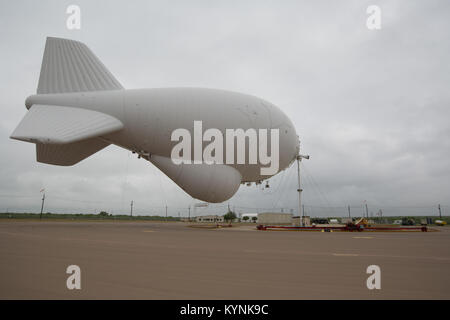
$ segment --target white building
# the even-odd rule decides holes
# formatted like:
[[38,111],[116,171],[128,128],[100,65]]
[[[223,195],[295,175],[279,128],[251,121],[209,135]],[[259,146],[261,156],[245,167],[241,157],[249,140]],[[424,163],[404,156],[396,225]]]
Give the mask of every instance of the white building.
[[[258,222],[258,213],[245,213],[241,215],[241,222],[248,222],[246,223]],[[248,217],[248,219],[244,219],[244,217]],[[255,220],[252,218],[256,218]]]
[[270,212],[266,212],[264,213],[259,213],[258,216],[258,223],[267,225],[274,224],[274,225],[285,224],[291,225],[292,223],[292,219],[293,215],[290,213],[282,213]]

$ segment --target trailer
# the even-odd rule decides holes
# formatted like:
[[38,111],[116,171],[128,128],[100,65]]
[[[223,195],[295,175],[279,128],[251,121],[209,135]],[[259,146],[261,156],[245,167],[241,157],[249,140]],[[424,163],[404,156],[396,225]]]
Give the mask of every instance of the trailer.
[[369,226],[362,223],[358,224],[352,223],[348,223],[344,226],[323,226],[317,225],[300,227],[294,226],[284,226],[258,225],[256,229],[261,230],[286,231],[305,231],[328,232],[420,232],[435,231],[433,230],[429,230],[427,226],[413,227],[415,226],[409,227],[379,226]]

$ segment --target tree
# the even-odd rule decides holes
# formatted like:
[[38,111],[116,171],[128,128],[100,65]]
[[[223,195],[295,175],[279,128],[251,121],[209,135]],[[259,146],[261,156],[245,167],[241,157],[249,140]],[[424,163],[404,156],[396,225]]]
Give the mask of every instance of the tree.
[[230,211],[224,215],[224,219],[225,221],[229,221],[230,225],[232,221],[237,217],[235,213],[231,211]]
[[101,211],[98,215],[102,217],[106,217],[110,215],[106,212],[104,211]]
[[245,221],[249,220],[249,217],[248,216],[245,216],[241,219]]
[[252,221],[255,223],[256,223],[257,217],[253,216],[255,217],[252,217]]

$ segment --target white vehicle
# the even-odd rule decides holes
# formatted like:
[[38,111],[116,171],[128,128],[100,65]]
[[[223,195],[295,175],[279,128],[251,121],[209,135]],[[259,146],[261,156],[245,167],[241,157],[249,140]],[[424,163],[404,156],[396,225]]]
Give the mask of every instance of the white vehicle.
[[[208,202],[223,202],[235,194],[241,183],[260,182],[288,167],[298,154],[299,144],[295,128],[287,116],[276,106],[257,97],[229,91],[199,88],[124,89],[88,47],[78,41],[48,37],[46,43],[37,92],[28,97],[25,104],[29,110],[12,134],[10,138],[36,143],[37,162],[65,166],[73,165],[111,144],[117,145],[133,152],[154,164],[192,197]],[[224,134],[229,129],[277,130],[279,134],[279,160],[273,173],[263,175],[261,170],[268,166],[260,161],[255,164],[234,162],[194,163],[174,164],[172,150],[179,141],[173,141],[173,131],[184,127],[195,138],[199,133],[194,131],[194,122],[200,121],[203,126],[202,130],[213,128]],[[245,159],[249,158],[249,144],[244,141]],[[200,148],[208,146],[201,131]],[[274,152],[274,148],[266,146],[267,155]],[[240,146],[238,141],[233,151]]]

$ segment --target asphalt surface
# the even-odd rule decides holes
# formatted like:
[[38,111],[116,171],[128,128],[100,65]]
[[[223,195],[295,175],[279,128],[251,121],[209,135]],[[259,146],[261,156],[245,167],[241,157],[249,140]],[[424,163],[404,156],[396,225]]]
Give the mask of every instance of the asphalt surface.
[[[20,221],[0,220],[0,299],[373,299],[450,299],[450,228],[436,228],[441,232],[393,233],[341,233],[257,231],[252,226],[216,229],[191,228],[182,223],[130,222],[82,222]],[[70,265],[78,265],[81,270],[81,290],[68,290],[66,268]],[[378,265],[381,270],[381,289],[369,290],[365,284],[369,275],[365,272],[369,265]]]

